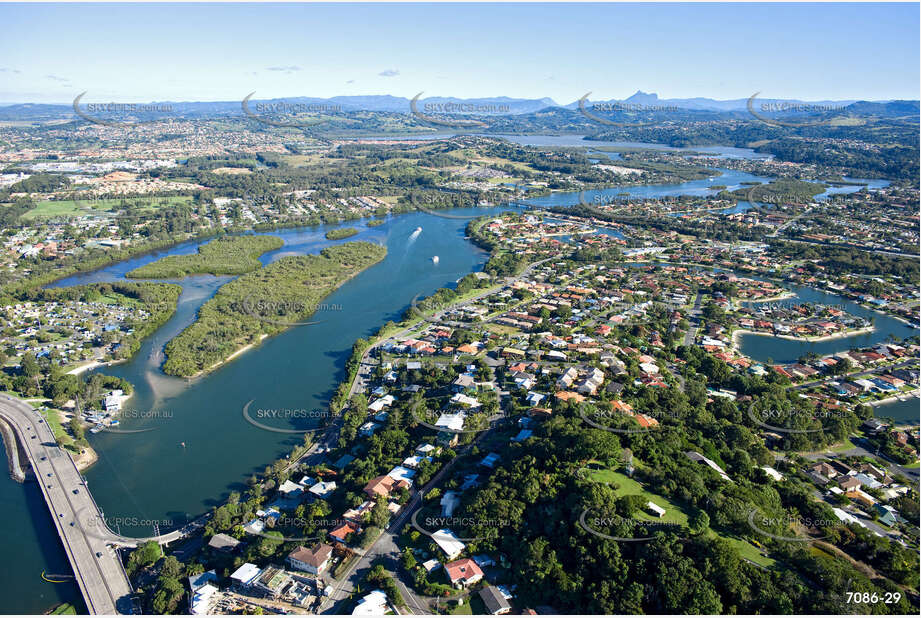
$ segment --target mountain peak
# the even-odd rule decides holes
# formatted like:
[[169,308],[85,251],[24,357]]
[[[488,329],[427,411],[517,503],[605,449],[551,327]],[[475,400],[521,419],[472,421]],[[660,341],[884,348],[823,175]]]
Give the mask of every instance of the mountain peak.
[[625,102],[636,103],[640,103],[645,104],[657,102],[659,99],[656,93],[645,93],[639,90],[631,96],[625,100]]

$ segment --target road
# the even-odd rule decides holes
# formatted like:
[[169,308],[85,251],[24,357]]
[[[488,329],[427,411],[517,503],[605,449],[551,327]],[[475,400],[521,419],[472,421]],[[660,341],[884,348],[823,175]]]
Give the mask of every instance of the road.
[[861,370],[847,374],[799,384],[790,386],[787,390],[801,390],[823,385],[835,381],[841,381],[860,378],[881,373],[890,372],[894,370],[911,366],[917,364],[917,359],[913,358],[902,362],[890,365],[886,365],[865,370]]
[[478,435],[476,439],[459,451],[454,459],[446,463],[420,491],[415,491],[398,516],[358,560],[338,580],[331,595],[324,602],[319,613],[328,613],[341,614],[346,613],[344,605],[374,562],[381,559],[386,569],[392,574],[409,608],[423,614],[431,614],[432,610],[426,597],[419,597],[401,581],[399,561],[400,551],[395,541],[401,529],[410,519],[412,515],[421,505],[423,496],[441,483],[457,461],[471,450],[474,446],[491,434],[496,425],[504,416],[498,415],[491,419],[493,425]]
[[688,316],[689,326],[684,338],[684,345],[689,346],[693,345],[699,325],[699,317],[701,313],[700,307],[702,303],[703,292],[698,290],[693,307],[689,312]]
[[107,529],[99,530],[92,522],[101,521],[102,517],[71,457],[58,446],[50,427],[30,405],[4,395],[0,399],[0,415],[12,428],[28,459],[51,514],[90,614],[132,613],[132,589],[117,552],[109,546]]

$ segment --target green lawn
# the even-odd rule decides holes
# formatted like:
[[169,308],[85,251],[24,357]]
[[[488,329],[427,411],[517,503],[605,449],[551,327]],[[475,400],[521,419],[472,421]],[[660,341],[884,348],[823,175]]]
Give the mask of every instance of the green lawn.
[[[666,509],[666,513],[661,519],[644,512],[636,514],[637,519],[682,525],[687,525],[688,516],[680,507],[665,497],[649,492],[637,481],[623,474],[610,469],[603,469],[584,474],[587,478],[611,485],[618,496],[631,495],[639,495],[659,506]],[[744,540],[720,534],[711,529],[708,534],[712,537],[720,537],[734,546],[742,557],[769,568],[777,562],[773,559],[763,555],[755,546]],[[640,463],[634,459],[634,464],[639,467]]]
[[641,495],[645,500],[650,501],[666,510],[665,515],[661,518],[648,514],[645,510],[636,514],[636,518],[655,522],[660,522],[685,526],[688,521],[688,516],[681,508],[666,498],[645,490],[639,482],[623,474],[610,469],[604,469],[589,473],[585,475],[592,480],[610,485],[614,488],[617,496],[636,495]]
[[52,431],[56,439],[60,444],[64,445],[73,443],[73,439],[66,431],[61,424],[58,412],[52,409],[38,411],[45,419]]
[[154,209],[164,203],[172,205],[190,203],[192,196],[173,196],[171,197],[118,198],[75,200],[58,200],[41,202],[33,209],[25,213],[22,218],[27,220],[41,218],[68,216],[79,216],[94,212],[110,212],[121,208],[123,202],[130,204]]
[[736,548],[741,557],[768,568],[776,565],[776,560],[764,555],[752,544],[744,540],[720,534],[711,529],[708,534],[712,537],[718,537],[726,541]]

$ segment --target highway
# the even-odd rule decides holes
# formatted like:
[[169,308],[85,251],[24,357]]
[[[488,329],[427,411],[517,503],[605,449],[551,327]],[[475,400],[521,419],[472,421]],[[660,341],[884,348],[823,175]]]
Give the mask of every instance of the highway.
[[117,541],[108,529],[97,525],[103,518],[87,489],[83,478],[70,456],[57,445],[51,428],[30,405],[3,394],[0,398],[0,416],[10,425],[28,459],[51,514],[90,614],[103,614],[132,613],[132,589],[117,552],[108,541]]

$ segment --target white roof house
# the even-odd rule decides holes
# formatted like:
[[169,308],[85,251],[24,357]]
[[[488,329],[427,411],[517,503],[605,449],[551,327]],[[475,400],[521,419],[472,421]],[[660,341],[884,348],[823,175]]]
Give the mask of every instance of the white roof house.
[[646,508],[658,517],[663,517],[667,511],[664,508],[660,507],[649,500],[646,505]]
[[212,603],[214,594],[218,592],[218,588],[209,583],[197,589],[193,594],[190,603],[190,614],[195,615],[205,615],[212,614]]
[[313,485],[309,490],[312,494],[322,497],[324,497],[330,493],[331,493],[338,487],[334,481],[328,482],[322,481]]
[[432,534],[432,538],[445,554],[449,560],[452,560],[461,554],[467,545],[461,542],[451,530],[446,528],[439,530]]
[[449,400],[454,404],[460,405],[471,408],[475,408],[481,406],[480,402],[475,398],[466,395],[462,393],[457,393]]
[[447,490],[440,500],[440,504],[442,507],[442,517],[451,517],[454,510],[460,502],[459,497],[457,492],[452,490]]
[[244,563],[230,576],[233,581],[243,585],[248,585],[258,577],[262,570],[254,564],[250,563]]
[[385,615],[388,611],[386,594],[381,590],[374,590],[361,599],[352,612],[352,615]]
[[466,415],[462,412],[451,414],[442,414],[436,422],[435,425],[438,427],[460,432],[463,428],[465,417]]

